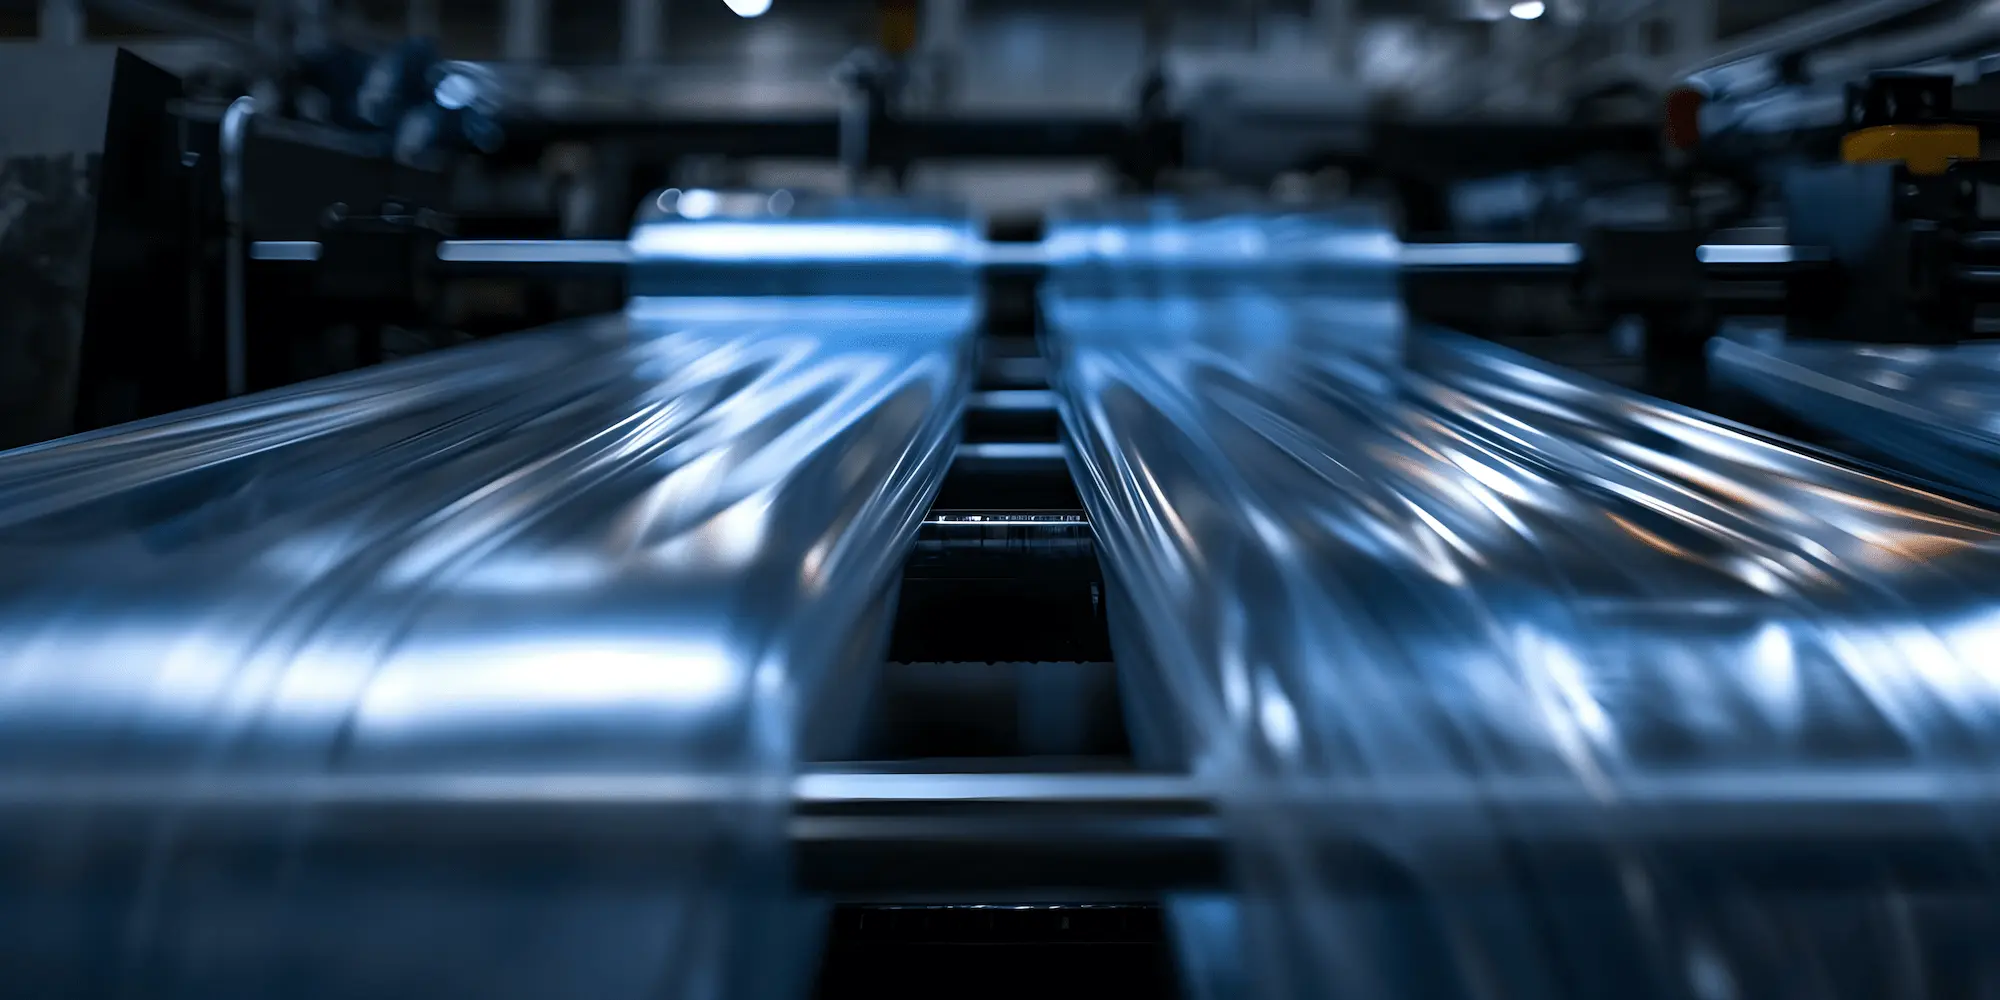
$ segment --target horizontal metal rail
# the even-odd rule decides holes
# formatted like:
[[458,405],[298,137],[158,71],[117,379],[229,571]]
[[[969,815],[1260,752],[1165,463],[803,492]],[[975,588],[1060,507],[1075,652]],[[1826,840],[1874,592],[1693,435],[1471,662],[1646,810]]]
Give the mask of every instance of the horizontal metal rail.
[[1300,782],[1253,792],[1239,785],[1218,803],[1215,790],[1190,777],[1152,774],[930,774],[817,771],[783,781],[696,775],[432,775],[206,779],[77,777],[0,780],[0,821],[12,839],[87,829],[92,840],[149,842],[165,822],[190,843],[238,842],[288,834],[333,847],[500,851],[650,844],[671,852],[690,809],[766,806],[786,811],[801,884],[838,894],[1031,888],[1154,891],[1226,886],[1231,844],[1245,830],[1289,830],[1306,839],[1361,892],[1403,892],[1404,846],[1384,840],[1383,829],[1424,829],[1424,857],[1485,850],[1502,841],[1528,851],[1554,878],[1601,879],[1611,859],[1632,851],[1746,878],[1819,886],[1850,876],[1879,879],[1886,873],[1932,883],[1967,877],[1976,858],[1999,839],[2000,774],[1847,769],[1794,774],[1682,775],[1626,782],[1615,805],[1593,799],[1572,781],[1417,779],[1390,782]]
[[[636,258],[626,242],[615,240],[446,240],[438,244],[437,257],[441,265],[454,270],[510,272],[522,269],[618,269],[630,265]],[[1398,254],[1404,271],[1422,273],[1560,274],[1576,269],[1585,262],[1585,249],[1577,243],[1420,243],[1403,245]],[[1825,249],[1778,244],[1703,245],[1697,252],[1698,260],[1712,269],[1766,267],[1776,264],[1805,265],[1826,262]],[[976,243],[967,263],[991,270],[1040,270],[1054,263],[1043,244],[1025,243]],[[324,247],[317,241],[258,241],[249,246],[250,259],[271,262],[307,263],[320,261]]]

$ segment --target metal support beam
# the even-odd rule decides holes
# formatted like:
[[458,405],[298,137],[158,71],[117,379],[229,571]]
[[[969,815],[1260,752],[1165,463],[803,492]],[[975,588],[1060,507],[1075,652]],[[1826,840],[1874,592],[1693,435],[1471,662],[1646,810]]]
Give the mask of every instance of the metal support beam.
[[623,16],[621,28],[621,55],[624,63],[636,65],[653,64],[661,59],[663,47],[663,28],[665,21],[667,0],[623,0]]
[[1886,21],[1937,5],[1942,0],[1846,0],[1842,2],[1817,6],[1797,15],[1734,38],[1728,50],[1717,51],[1689,66],[1682,76],[1707,69],[1771,55],[1819,48],[1842,40],[1867,34]]
[[45,44],[64,45],[76,45],[84,41],[85,31],[84,9],[81,0],[41,0],[39,18],[39,40]]
[[[0,814],[11,831],[58,831],[89,815],[109,843],[144,843],[155,818],[171,810],[181,836],[208,846],[265,840],[280,818],[309,811],[317,844],[391,845],[404,856],[517,857],[520,850],[657,844],[686,822],[687,810],[747,802],[790,803],[789,836],[803,885],[820,892],[990,890],[1026,885],[1151,891],[1226,888],[1231,814],[1239,825],[1259,811],[1316,841],[1345,892],[1392,895],[1409,891],[1379,837],[1380,816],[1429,832],[1424,849],[1433,859],[1510,843],[1533,850],[1543,884],[1599,885],[1617,848],[1695,859],[1761,886],[1825,890],[1892,876],[1920,885],[1961,885],[1994,842],[1990,814],[1956,814],[1953,806],[1993,800],[1995,778],[1988,772],[1913,773],[1905,769],[1851,769],[1777,776],[1696,773],[1632,780],[1615,809],[1592,808],[1582,787],[1561,780],[1422,778],[1392,784],[1322,781],[1271,790],[1267,800],[1239,796],[1221,813],[1209,788],[1183,776],[1154,774],[950,774],[822,772],[799,775],[787,784],[716,775],[417,775],[162,781],[158,777],[0,781]],[[1487,865],[1453,873],[1456,889],[1490,890]],[[1467,824],[1468,803],[1489,803],[1502,825]]]
[[920,23],[921,38],[920,42],[926,49],[957,52],[962,46],[964,32],[965,0],[925,0]]
[[1532,81],[1528,79],[1532,68],[1534,43],[1530,23],[1504,16],[1491,24],[1490,56],[1487,62],[1488,79],[1487,94],[1489,105],[1496,107],[1514,107],[1531,89]]
[[545,60],[548,13],[547,0],[505,0],[503,58],[510,62],[537,63]]
[[1673,59],[1676,66],[1694,64],[1704,60],[1716,44],[1719,0],[1684,0],[1675,6]]
[[919,50],[927,70],[929,104],[935,111],[950,107],[955,97],[963,57],[965,8],[965,0],[924,0],[919,24],[920,30]]
[[230,105],[221,122],[219,143],[222,161],[222,189],[227,236],[225,263],[225,383],[227,395],[232,398],[245,394],[248,386],[247,358],[248,342],[246,311],[247,283],[245,263],[249,256],[246,238],[247,212],[243,181],[243,166],[249,129],[256,111],[256,99],[247,96],[238,98]]
[[1352,77],[1356,70],[1354,37],[1356,29],[1355,0],[1314,0],[1311,9],[1311,22],[1314,33],[1327,52],[1330,66],[1336,77]]

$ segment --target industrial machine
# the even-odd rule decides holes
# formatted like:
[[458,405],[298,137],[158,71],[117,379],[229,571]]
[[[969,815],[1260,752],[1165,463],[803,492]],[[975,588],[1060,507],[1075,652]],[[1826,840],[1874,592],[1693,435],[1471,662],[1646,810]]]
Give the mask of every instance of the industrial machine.
[[[1837,121],[1745,117],[1790,93],[1693,75],[1656,121],[1534,123],[1404,116],[1249,151],[1217,136],[1270,124],[1160,102],[1121,122],[931,119],[864,102],[868,116],[700,133],[734,153],[816,154],[892,173],[922,156],[1091,155],[1116,163],[1130,189],[1007,225],[913,194],[678,184],[632,194],[623,237],[573,238],[453,208],[450,144],[502,157],[508,141],[607,124],[527,120],[453,90],[454,118],[408,103],[355,120],[418,121],[444,139],[294,120],[251,97],[206,104],[127,53],[37,53],[101,84],[78,95],[107,125],[7,161],[52,190],[90,177],[65,220],[98,236],[61,259],[0,229],[16,295],[6,348],[70,365],[7,416],[0,511],[0,993],[68,997],[828,997],[974,993],[1238,998],[1965,997],[2000,986],[1994,879],[2000,584],[1994,325],[2000,238],[1974,80],[1909,66],[1845,80]],[[1520,142],[1449,168],[1429,150],[1511,131]],[[1305,170],[1347,178],[1288,198],[1267,182]],[[1196,189],[1164,175],[1193,166],[1259,183]],[[692,146],[696,123],[612,123]]]

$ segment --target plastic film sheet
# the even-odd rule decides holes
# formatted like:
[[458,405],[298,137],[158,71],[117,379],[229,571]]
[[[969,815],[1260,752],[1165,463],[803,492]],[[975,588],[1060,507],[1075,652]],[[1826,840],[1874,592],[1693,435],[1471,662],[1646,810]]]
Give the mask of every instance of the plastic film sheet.
[[1070,205],[1051,218],[1044,245],[1050,268],[1043,290],[1043,309],[1056,330],[1140,326],[1160,337],[1221,329],[1248,344],[1304,339],[1337,341],[1346,352],[1394,356],[1400,347],[1405,315],[1398,281],[1401,245],[1380,213],[1361,205],[1274,210],[1218,196],[1189,202],[1164,199]]
[[725,302],[734,315],[754,306],[773,309],[807,298],[818,305],[877,306],[890,302],[903,309],[924,301],[933,309],[954,308],[966,323],[977,317],[982,236],[972,217],[954,206],[908,198],[833,197],[785,191],[724,191],[667,189],[642,203],[630,241],[633,260],[629,284],[633,297],[654,307],[711,308]]
[[[1264,997],[1902,997],[1968,995],[2000,987],[1986,827],[1992,818],[1989,772],[2000,750],[2000,517],[1489,346],[1442,334],[1412,339],[1406,365],[1339,353],[1324,338],[1266,338],[1222,327],[1167,336],[1140,324],[1065,326],[1052,337],[1074,468],[1117,591],[1113,636],[1137,735],[1154,760],[1187,765],[1223,806],[1240,888],[1233,908],[1184,899],[1179,917],[1194,992],[1225,996],[1237,983]],[[1940,879],[1916,881],[1893,855],[1844,850],[1905,837]],[[1236,952],[1209,939],[1241,928]]]
[[883,654],[901,560],[951,457],[969,374],[967,330],[922,312],[869,326],[793,317],[717,324],[614,317],[526,334],[0,456],[0,958],[10,995],[204,997],[754,997],[798,986],[815,930],[786,892],[786,780],[796,761],[858,737],[858,705]]
[[[1382,214],[1363,204],[1300,206],[1284,211],[1257,200],[1213,196],[1196,200],[1154,199],[1072,205],[1051,218],[1044,244],[1050,269],[1042,290],[1042,306],[1053,332],[1049,353],[1060,357],[1071,334],[1087,339],[1130,334],[1132,350],[1171,352],[1190,338],[1240,358],[1266,358],[1287,350],[1319,350],[1331,358],[1393,362],[1402,356],[1406,322],[1399,281],[1399,244]],[[1139,643],[1127,639],[1149,608],[1134,608],[1113,567],[1106,607],[1116,641],[1126,727],[1141,766],[1171,770],[1185,767],[1190,749],[1180,723],[1182,710]],[[1233,898],[1176,894],[1166,900],[1167,921],[1190,1000],[1229,1000],[1242,994],[1245,983],[1238,902]],[[1121,444],[1105,438],[1098,465],[1117,467]],[[1073,463],[1083,486],[1089,461]]]
[[1711,349],[1711,376],[1747,391],[1799,419],[1897,467],[1974,492],[1990,500],[2000,496],[2000,344],[1970,344],[1948,347],[1863,345],[1849,343],[1716,340]]

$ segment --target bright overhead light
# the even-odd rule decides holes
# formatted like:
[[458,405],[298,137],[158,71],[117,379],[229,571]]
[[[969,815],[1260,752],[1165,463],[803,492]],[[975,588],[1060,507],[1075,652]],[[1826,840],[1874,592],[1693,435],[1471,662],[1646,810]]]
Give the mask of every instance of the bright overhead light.
[[[1513,3],[1509,9],[1509,14],[1516,19],[1525,20],[1534,20],[1543,16],[1546,12],[1546,3],[1541,0],[1520,0],[1520,2]],[[768,7],[768,0],[764,3]]]
[[755,18],[767,12],[772,4],[772,0],[725,0],[726,5],[737,15],[744,18]]

